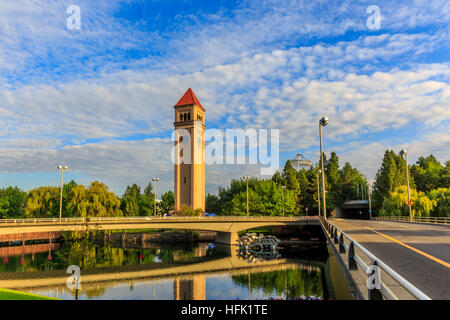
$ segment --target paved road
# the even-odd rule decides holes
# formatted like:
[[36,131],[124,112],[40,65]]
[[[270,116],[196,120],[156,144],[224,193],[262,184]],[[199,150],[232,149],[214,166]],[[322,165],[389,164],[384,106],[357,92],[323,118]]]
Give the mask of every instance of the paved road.
[[362,245],[423,292],[433,299],[441,299],[450,300],[450,225],[440,225],[417,223],[382,221],[329,219],[338,227]]

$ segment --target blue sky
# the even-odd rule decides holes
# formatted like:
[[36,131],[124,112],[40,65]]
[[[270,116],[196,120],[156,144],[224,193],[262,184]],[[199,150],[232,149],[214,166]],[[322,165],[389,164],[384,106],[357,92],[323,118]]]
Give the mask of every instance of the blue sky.
[[[331,121],[324,131],[324,152],[337,151],[342,164],[348,160],[369,178],[373,179],[386,149],[409,149],[410,161],[432,153],[442,162],[449,160],[450,125],[450,3],[446,1],[329,1],[272,0],[224,1],[63,0],[50,1],[2,0],[0,11],[0,186],[17,185],[27,190],[42,185],[58,185],[59,176],[55,166],[62,164],[72,168],[65,176],[83,184],[96,180],[104,181],[120,196],[128,184],[136,183],[144,187],[154,175],[160,177],[160,192],[173,188],[173,167],[170,160],[173,106],[190,86],[205,108],[207,128],[255,128],[280,129],[280,166],[299,151],[316,162],[319,156],[317,119],[326,114]],[[258,165],[215,166],[206,167],[207,192],[216,193],[218,186],[227,186],[231,178],[259,174]],[[81,30],[68,30],[66,8],[75,4],[81,9]],[[371,5],[378,5],[382,22],[379,29],[369,29],[366,23],[370,15],[366,9]]]

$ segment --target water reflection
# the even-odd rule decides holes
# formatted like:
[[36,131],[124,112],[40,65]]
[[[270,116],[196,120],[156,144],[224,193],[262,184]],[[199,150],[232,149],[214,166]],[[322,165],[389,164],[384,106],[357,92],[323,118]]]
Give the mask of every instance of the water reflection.
[[[340,279],[341,275],[330,257],[326,246],[286,246],[280,249],[281,258],[275,260],[251,262],[237,256],[235,247],[223,246],[204,243],[193,245],[154,245],[147,243],[138,247],[128,248],[116,243],[100,243],[81,238],[59,244],[47,244],[32,252],[24,250],[32,249],[25,245],[22,251],[9,251],[7,264],[3,255],[0,264],[0,287],[16,289],[63,299],[136,299],[194,300],[215,299],[294,299],[310,297],[321,299],[351,297]],[[68,276],[65,272],[67,266],[74,264],[81,267],[81,290],[77,291],[67,289],[65,282]]]

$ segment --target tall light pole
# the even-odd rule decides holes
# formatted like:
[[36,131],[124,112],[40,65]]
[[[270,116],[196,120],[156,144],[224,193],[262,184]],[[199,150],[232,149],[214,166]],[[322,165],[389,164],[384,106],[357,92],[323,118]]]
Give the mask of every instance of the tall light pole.
[[160,181],[159,180],[159,178],[152,178],[152,179],[154,182],[154,216],[156,216],[156,182]]
[[322,117],[319,121],[319,125],[320,145],[321,161],[322,181],[322,186],[323,206],[323,215],[325,219],[327,219],[326,215],[326,207],[325,190],[325,186],[324,167],[323,155],[322,140],[322,127],[327,125],[328,123],[328,118],[326,117]]
[[406,171],[407,183],[408,201],[407,206],[408,204],[409,209],[409,213],[410,221],[412,221],[412,213],[411,206],[412,204],[410,196],[409,176],[408,162],[407,159],[407,151],[404,149],[402,149],[399,154],[403,157],[403,156],[405,157]]
[[59,222],[63,221],[62,220],[62,204],[63,186],[63,172],[64,170],[68,170],[68,167],[66,166],[58,166],[57,169],[61,171],[61,180],[60,197],[60,207],[59,218]]
[[248,185],[248,181],[250,177],[249,176],[245,176],[243,177],[246,181],[246,202],[247,218],[249,215],[249,202]]
[[318,203],[318,215],[320,218],[321,213],[321,209],[320,200],[321,202],[320,195],[320,182],[319,175],[321,172],[321,171],[319,168],[318,173],[316,173],[317,187],[318,201],[317,199]]
[[281,186],[282,194],[282,203],[283,201],[282,206],[282,215],[284,218],[284,204],[285,206],[284,197],[284,189],[287,187],[283,185]]
[[372,213],[371,198],[371,187],[369,182],[367,181],[368,188],[368,192],[369,208],[369,218],[371,221],[372,217]]

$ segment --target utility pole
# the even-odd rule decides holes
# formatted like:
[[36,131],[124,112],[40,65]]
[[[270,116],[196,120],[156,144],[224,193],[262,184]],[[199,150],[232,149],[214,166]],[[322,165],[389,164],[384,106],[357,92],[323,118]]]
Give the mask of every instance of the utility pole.
[[371,192],[369,182],[368,184],[368,192],[369,208],[369,218],[371,221],[372,217],[372,213],[371,200]]
[[246,181],[246,204],[247,218],[249,215],[249,202],[248,185],[248,181],[250,177],[249,176],[245,176],[243,177]]
[[68,169],[68,167],[66,166],[58,166],[57,169],[61,171],[61,180],[60,197],[60,205],[59,218],[59,222],[63,221],[62,220],[62,204],[63,186],[63,171]]
[[322,175],[322,186],[323,206],[323,213],[324,219],[327,219],[326,207],[325,188],[325,181],[324,162],[323,157],[322,138],[322,126],[326,126],[328,123],[328,118],[326,117],[322,117],[319,121],[319,125],[320,145],[321,167]]
[[154,216],[156,216],[156,182],[160,181],[159,180],[159,178],[152,178],[152,179],[154,182]]
[[319,177],[319,173],[321,173],[321,172],[320,168],[317,174],[316,172],[317,187],[318,199],[317,197],[318,201],[318,215],[320,218],[321,214],[321,209],[320,200],[321,202],[320,193],[320,186]]
[[406,170],[407,183],[408,201],[407,206],[408,204],[409,210],[409,216],[411,222],[412,220],[412,211],[411,207],[412,203],[410,196],[409,176],[408,162],[407,159],[407,152],[404,148],[400,151],[400,155],[403,156],[404,154],[405,158]]

